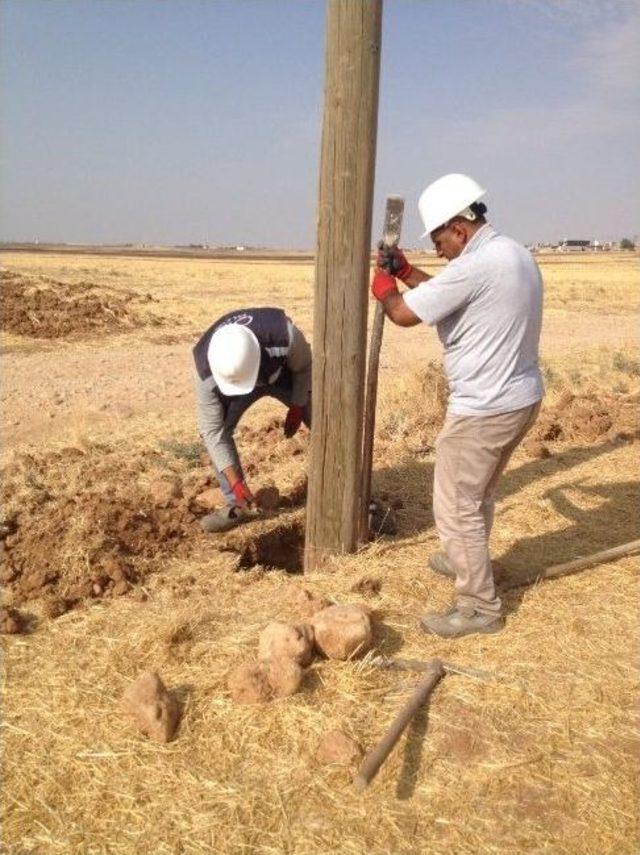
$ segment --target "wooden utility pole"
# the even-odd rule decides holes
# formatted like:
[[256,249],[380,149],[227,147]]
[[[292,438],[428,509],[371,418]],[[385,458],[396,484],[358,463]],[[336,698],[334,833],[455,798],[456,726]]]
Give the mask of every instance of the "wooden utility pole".
[[328,556],[353,551],[357,548],[360,506],[364,384],[366,353],[366,331],[371,238],[371,222],[377,126],[382,0],[328,0],[326,21],[325,90],[320,173],[317,250],[315,277],[313,354],[313,407],[305,554],[305,570],[319,569]]

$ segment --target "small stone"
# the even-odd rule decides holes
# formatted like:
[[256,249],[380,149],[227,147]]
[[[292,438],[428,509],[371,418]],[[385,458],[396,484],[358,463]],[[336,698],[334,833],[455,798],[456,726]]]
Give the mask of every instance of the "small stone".
[[270,660],[268,664],[267,678],[269,683],[273,690],[275,697],[287,697],[292,695],[297,692],[302,682],[304,674],[303,668],[294,660],[284,657],[275,657]]
[[260,509],[267,511],[273,511],[279,506],[280,500],[280,494],[278,488],[274,486],[269,486],[258,489],[256,492],[255,497],[256,503]]
[[251,704],[265,702],[271,699],[273,690],[268,680],[266,665],[254,662],[250,662],[242,664],[232,671],[228,678],[227,684],[232,698],[236,703],[245,704]]
[[78,601],[92,596],[92,582],[86,579],[71,586],[68,590],[68,598],[74,601]]
[[26,621],[24,615],[14,608],[10,607],[2,607],[0,610],[0,634],[17,634],[25,632],[26,628]]
[[348,736],[339,730],[332,730],[325,734],[320,741],[316,754],[316,758],[319,763],[323,765],[333,764],[346,766],[350,766],[359,761],[363,754],[362,749],[358,742]]
[[111,580],[116,583],[129,578],[130,574],[130,567],[116,556],[108,556],[102,563],[102,568]]
[[347,660],[363,654],[370,648],[373,640],[373,634],[368,610],[364,606],[352,605],[333,605],[314,615],[310,621],[315,633],[315,643],[318,650],[330,659]]
[[147,672],[125,690],[121,700],[122,707],[143,733],[153,740],[166,743],[172,740],[180,719],[180,710],[178,702],[175,696],[167,690],[157,672]]
[[351,592],[358,593],[365,595],[379,595],[382,585],[381,578],[366,576],[359,579],[351,588]]
[[262,662],[280,658],[291,659],[304,667],[310,664],[313,658],[314,650],[314,642],[313,631],[309,625],[305,624],[295,625],[275,621],[268,624],[260,635],[258,659]]
[[67,599],[55,597],[46,601],[44,605],[44,612],[47,617],[54,619],[59,617],[68,612],[71,607],[71,603]]
[[149,492],[155,506],[160,508],[167,507],[176,499],[182,495],[182,489],[178,479],[159,478],[152,481],[149,486]]
[[296,615],[302,618],[309,618],[314,614],[327,607],[330,603],[327,599],[308,590],[292,584],[286,595],[287,604]]
[[208,488],[196,495],[193,501],[198,508],[204,510],[211,511],[217,508],[223,503],[222,494],[219,488]]
[[113,584],[112,592],[114,596],[121,596],[125,594],[129,591],[130,587],[129,582],[125,579],[121,579]]
[[538,459],[543,459],[551,457],[551,453],[546,445],[542,442],[538,440],[532,439],[524,445],[525,450],[529,456]]

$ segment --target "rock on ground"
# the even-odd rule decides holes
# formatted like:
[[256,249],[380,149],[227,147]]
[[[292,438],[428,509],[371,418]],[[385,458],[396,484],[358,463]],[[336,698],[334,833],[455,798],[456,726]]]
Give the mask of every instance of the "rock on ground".
[[0,634],[17,634],[25,632],[26,628],[26,621],[24,615],[14,608],[8,607],[2,607],[0,610]]
[[544,459],[551,456],[551,452],[545,444],[539,440],[535,439],[532,439],[524,443],[524,449],[529,456],[538,459]]
[[157,507],[164,508],[168,507],[173,501],[182,495],[182,487],[178,479],[174,478],[155,478],[149,485],[149,492],[151,496],[153,504]]
[[140,729],[144,733],[152,739],[161,742],[168,742],[173,738],[180,719],[180,708],[176,697],[167,690],[157,672],[147,672],[125,690],[121,700],[121,704],[123,709]]
[[287,697],[292,695],[300,688],[304,675],[303,668],[295,660],[283,657],[277,657],[269,660],[267,667],[267,678],[275,697]]
[[229,676],[227,686],[235,703],[248,704],[265,702],[271,699],[273,690],[267,676],[266,668],[263,664],[255,662],[248,662],[242,664],[233,670]]
[[193,500],[194,503],[198,509],[209,511],[213,511],[223,503],[223,498],[220,489],[216,487],[211,487],[197,494]]
[[296,615],[304,619],[312,617],[316,613],[330,605],[329,601],[323,597],[315,594],[307,589],[292,585],[286,595],[287,604]]
[[59,597],[53,597],[46,599],[43,607],[44,613],[49,618],[54,619],[61,616],[67,612],[72,608],[72,603],[67,599]]
[[322,738],[316,752],[316,760],[323,765],[335,764],[340,765],[349,766],[359,761],[363,754],[362,748],[356,741],[339,730],[333,730],[326,733]]
[[314,630],[316,646],[327,658],[345,660],[364,654],[371,646],[373,639],[373,635],[369,613],[364,607],[356,605],[333,605],[319,612],[312,617],[310,622]]
[[293,625],[277,621],[273,621],[266,626],[260,636],[258,658],[263,661],[279,658],[291,659],[306,668],[311,662],[314,654],[314,638],[313,631],[308,624]]
[[369,595],[374,596],[380,593],[382,586],[382,581],[379,577],[365,576],[353,584],[350,590],[355,593],[359,593],[367,596]]
[[257,490],[255,497],[256,503],[261,510],[271,511],[277,509],[280,502],[280,494],[278,488],[274,486],[267,486]]

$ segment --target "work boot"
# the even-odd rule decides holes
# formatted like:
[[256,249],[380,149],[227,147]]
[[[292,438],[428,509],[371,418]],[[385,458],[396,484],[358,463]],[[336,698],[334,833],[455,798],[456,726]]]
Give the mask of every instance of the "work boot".
[[424,616],[420,621],[420,626],[425,632],[447,638],[455,638],[475,633],[485,634],[499,632],[504,628],[504,618],[500,615],[493,615],[480,613],[472,609],[463,609],[454,605],[444,613],[431,613]]
[[443,551],[440,551],[431,555],[428,560],[429,567],[435,572],[441,575],[452,579],[456,579],[456,572],[449,562],[446,555]]
[[208,533],[219,533],[227,531],[245,522],[247,518],[242,508],[238,506],[229,505],[201,518],[200,523],[203,530]]

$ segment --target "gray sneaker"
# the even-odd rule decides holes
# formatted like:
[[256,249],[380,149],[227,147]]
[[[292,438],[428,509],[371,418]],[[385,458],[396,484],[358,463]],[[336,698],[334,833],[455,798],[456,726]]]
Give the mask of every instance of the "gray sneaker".
[[444,552],[440,551],[430,556],[428,562],[429,567],[435,572],[441,575],[452,579],[456,579],[456,572],[449,562]]
[[208,533],[219,533],[227,531],[245,522],[248,518],[241,507],[235,506],[226,506],[201,518],[200,523],[203,530]]
[[431,613],[424,616],[420,621],[421,628],[427,633],[446,638],[454,638],[476,633],[485,634],[499,632],[504,628],[504,618],[500,615],[492,615],[484,614],[471,610],[460,610],[455,605],[443,613]]

